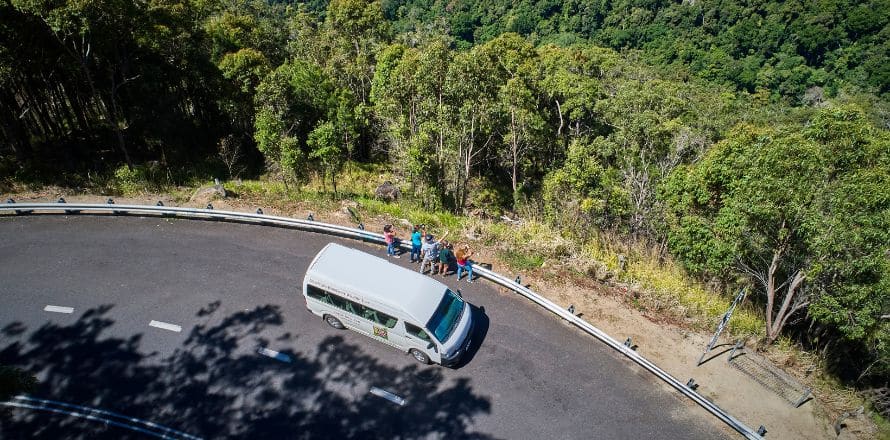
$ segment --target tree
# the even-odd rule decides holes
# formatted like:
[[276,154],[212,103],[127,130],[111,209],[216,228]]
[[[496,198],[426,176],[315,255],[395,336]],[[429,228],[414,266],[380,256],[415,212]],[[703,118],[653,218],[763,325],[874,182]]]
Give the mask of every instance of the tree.
[[890,134],[872,126],[859,109],[847,107],[825,109],[814,117],[805,131],[793,126],[770,128],[740,125],[695,164],[677,168],[662,190],[669,204],[669,247],[695,272],[719,276],[729,280],[739,275],[756,285],[765,298],[766,338],[772,343],[791,319],[808,311],[815,320],[836,326],[845,338],[861,342],[878,339],[882,313],[888,306],[890,266],[886,252],[890,243],[890,163]]
[[322,182],[326,174],[330,177],[335,198],[337,196],[336,175],[341,170],[345,160],[344,151],[333,123],[327,121],[318,125],[308,136],[307,142],[310,152],[308,156],[310,159],[320,161],[322,170]]
[[270,163],[281,167],[291,177],[299,179],[309,170],[307,159],[307,140],[309,135],[322,120],[326,118],[334,104],[335,89],[332,83],[319,68],[301,61],[294,61],[280,66],[264,79],[257,88],[256,101],[257,110],[255,138],[259,149]]
[[568,149],[567,157],[562,166],[551,171],[544,180],[543,197],[546,215],[552,222],[566,226],[570,230],[577,230],[583,233],[593,227],[601,230],[612,228],[629,212],[629,198],[623,185],[619,171],[614,168],[606,168],[600,161],[600,153],[605,147],[601,143],[606,142],[604,138],[600,137],[589,143],[579,140],[573,140]]
[[501,116],[505,122],[501,133],[501,160],[511,180],[511,188],[515,197],[518,193],[523,173],[535,159],[536,147],[540,146],[545,129],[545,119],[542,115],[539,89],[540,71],[537,53],[528,41],[516,34],[503,34],[482,46],[476,54],[478,60],[491,66],[498,89],[497,99]]

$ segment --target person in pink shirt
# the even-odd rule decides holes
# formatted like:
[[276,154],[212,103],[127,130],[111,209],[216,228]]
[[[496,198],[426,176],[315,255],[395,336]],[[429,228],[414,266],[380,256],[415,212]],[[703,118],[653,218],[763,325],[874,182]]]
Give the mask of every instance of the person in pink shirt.
[[384,227],[384,235],[385,241],[387,245],[387,255],[396,258],[400,258],[400,256],[396,254],[395,249],[396,238],[395,233],[391,224],[386,224]]

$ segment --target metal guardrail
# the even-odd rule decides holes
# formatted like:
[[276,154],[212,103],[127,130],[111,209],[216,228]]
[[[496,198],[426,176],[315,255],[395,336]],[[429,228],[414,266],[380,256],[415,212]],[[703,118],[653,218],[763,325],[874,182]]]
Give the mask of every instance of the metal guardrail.
[[[150,214],[195,219],[229,221],[289,227],[378,243],[384,243],[383,235],[359,229],[319,222],[312,220],[302,220],[285,217],[265,215],[258,208],[257,213],[213,210],[210,204],[207,209],[172,207],[163,206],[160,202],[156,206],[140,205],[116,205],[109,198],[110,204],[89,204],[67,203],[61,198],[59,203],[15,203],[10,200],[5,204],[0,204],[0,213],[11,212],[21,215],[30,214],[36,211],[48,213],[61,211],[68,214],[91,213],[108,213],[120,215],[139,215]],[[513,291],[541,306],[609,346],[659,378],[686,396],[746,438],[752,440],[760,440],[764,437],[695,391],[692,381],[685,384],[663,370],[628,346],[618,341],[579,317],[517,282],[483,267],[476,266],[473,271],[482,277]],[[409,244],[401,243],[402,248],[409,249]],[[761,426],[760,432],[765,432]]]

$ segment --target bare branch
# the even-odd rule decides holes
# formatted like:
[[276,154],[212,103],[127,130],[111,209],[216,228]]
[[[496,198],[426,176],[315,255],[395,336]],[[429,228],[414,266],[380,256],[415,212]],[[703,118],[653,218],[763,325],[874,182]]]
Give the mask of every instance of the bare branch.
[[768,284],[765,276],[763,273],[753,269],[746,263],[739,258],[737,260],[737,264],[740,269],[760,282],[763,287],[766,288]]

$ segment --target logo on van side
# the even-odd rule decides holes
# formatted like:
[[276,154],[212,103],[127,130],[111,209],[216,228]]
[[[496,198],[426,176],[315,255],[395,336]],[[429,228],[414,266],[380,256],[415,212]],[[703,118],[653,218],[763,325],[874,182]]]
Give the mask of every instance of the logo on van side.
[[385,328],[374,326],[373,329],[374,336],[380,337],[386,339],[388,339],[387,329]]

